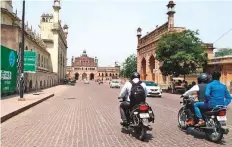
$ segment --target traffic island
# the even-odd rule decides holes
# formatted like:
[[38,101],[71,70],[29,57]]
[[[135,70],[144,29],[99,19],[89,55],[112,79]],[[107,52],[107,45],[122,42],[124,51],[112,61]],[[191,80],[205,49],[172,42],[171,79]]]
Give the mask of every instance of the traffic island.
[[40,95],[36,95],[30,94],[25,95],[24,101],[19,101],[20,98],[17,96],[10,98],[1,100],[1,123],[2,123],[11,118],[17,115],[34,106],[54,96],[54,93],[41,93]]

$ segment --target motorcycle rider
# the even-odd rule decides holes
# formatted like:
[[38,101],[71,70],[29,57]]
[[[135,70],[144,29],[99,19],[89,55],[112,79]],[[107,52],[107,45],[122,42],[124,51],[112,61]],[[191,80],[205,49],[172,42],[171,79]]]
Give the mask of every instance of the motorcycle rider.
[[131,108],[130,97],[131,99],[131,94],[132,84],[135,83],[135,84],[140,82],[140,84],[143,88],[145,93],[145,99],[147,95],[148,94],[146,86],[146,84],[140,80],[140,74],[138,72],[134,72],[131,76],[131,81],[126,82],[122,89],[121,90],[120,95],[119,93],[119,97],[125,98],[125,99],[120,105],[120,110],[121,118],[122,120],[121,125],[126,125],[128,124],[127,119],[125,112],[126,110]]
[[[208,74],[204,73],[201,73],[198,77],[197,79],[198,85],[195,85],[190,89],[183,94],[183,96],[187,96],[193,94],[195,92],[197,92],[198,101],[205,101],[205,94],[206,86],[208,82],[209,78]],[[194,122],[193,118],[189,118],[189,119],[190,120],[186,121],[186,125],[193,125],[194,123]]]
[[199,118],[199,122],[198,122],[197,126],[200,126],[204,124],[205,123],[202,117],[202,115],[200,111],[200,107],[202,109],[210,109],[215,107],[218,105],[228,106],[230,103],[232,98],[227,88],[224,84],[220,83],[219,78],[220,80],[221,74],[222,73],[215,71],[214,71],[212,75],[212,80],[208,85],[207,83],[205,94],[205,101],[203,102],[197,102],[194,104],[194,108],[196,116]]

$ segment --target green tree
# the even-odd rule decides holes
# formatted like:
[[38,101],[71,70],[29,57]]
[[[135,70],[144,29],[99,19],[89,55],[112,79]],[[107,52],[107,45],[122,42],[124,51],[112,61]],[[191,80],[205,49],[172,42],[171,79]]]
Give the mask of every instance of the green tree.
[[185,75],[196,72],[197,67],[198,68],[204,68],[205,65],[206,67],[207,61],[207,54],[204,53],[205,49],[202,45],[202,41],[201,40],[197,35],[199,35],[198,31],[185,30],[185,31],[166,34],[162,36],[158,43],[156,51],[156,59],[161,62],[162,62],[160,69],[162,73],[162,74],[166,76],[171,75],[176,77],[180,75]]
[[137,58],[135,54],[133,54],[131,55],[125,59],[125,60],[122,65],[122,67],[120,73],[121,76],[127,78],[129,78],[132,73],[137,71]]

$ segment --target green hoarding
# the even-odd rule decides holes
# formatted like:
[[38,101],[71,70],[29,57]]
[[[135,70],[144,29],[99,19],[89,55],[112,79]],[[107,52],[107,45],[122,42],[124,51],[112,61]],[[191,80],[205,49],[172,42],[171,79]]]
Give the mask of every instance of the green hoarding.
[[1,45],[1,79],[1,93],[5,93],[12,92],[16,90],[17,80],[17,52],[13,50]]
[[36,52],[32,51],[25,51],[24,54],[24,72],[29,73],[35,73],[36,71],[36,66],[37,56]]

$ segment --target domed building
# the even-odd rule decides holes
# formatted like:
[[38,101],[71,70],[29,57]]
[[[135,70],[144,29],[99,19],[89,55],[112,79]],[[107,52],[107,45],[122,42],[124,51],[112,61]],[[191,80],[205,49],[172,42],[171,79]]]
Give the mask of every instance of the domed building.
[[100,79],[101,80],[105,80],[118,79],[119,77],[120,70],[120,66],[116,64],[112,67],[98,67],[98,61],[97,57],[89,57],[87,54],[86,50],[84,50],[81,56],[77,57],[72,56],[71,67],[66,67],[70,69],[69,70],[68,73],[70,78],[73,78],[77,80],[85,80],[83,79],[92,80],[96,80]]

